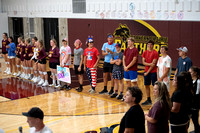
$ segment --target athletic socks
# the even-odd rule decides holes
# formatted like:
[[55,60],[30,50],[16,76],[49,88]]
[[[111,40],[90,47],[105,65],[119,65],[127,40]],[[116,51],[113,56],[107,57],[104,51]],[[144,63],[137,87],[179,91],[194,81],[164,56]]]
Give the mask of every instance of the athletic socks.
[[80,84],[80,88],[82,88],[82,84]]
[[104,90],[106,91],[107,90],[107,86],[104,86]]

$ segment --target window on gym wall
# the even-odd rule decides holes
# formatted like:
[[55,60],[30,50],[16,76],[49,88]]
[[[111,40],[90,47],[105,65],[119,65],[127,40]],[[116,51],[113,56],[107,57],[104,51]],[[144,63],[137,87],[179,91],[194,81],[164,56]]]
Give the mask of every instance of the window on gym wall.
[[72,0],[73,9],[73,13],[86,13],[86,0]]
[[34,25],[34,18],[29,18],[29,32],[30,38],[33,38],[35,36]]

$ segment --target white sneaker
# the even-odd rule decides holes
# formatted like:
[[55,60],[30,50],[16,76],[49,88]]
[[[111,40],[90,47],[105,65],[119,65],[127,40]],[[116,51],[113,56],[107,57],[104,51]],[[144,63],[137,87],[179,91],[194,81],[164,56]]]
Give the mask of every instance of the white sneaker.
[[7,73],[8,69],[7,67],[6,70],[3,72]]
[[42,80],[41,79],[40,75],[38,78],[38,81]]
[[52,86],[57,86],[54,84],[49,84],[50,88]]
[[31,80],[32,78],[30,74],[28,77],[28,80]]
[[38,78],[36,76],[35,79],[34,78],[33,82],[36,83],[38,82]]
[[15,76],[20,77],[21,73],[20,71],[19,73]]
[[90,94],[96,93],[96,91],[92,89],[90,92]]
[[30,80],[33,81],[34,81],[36,77],[35,76]]
[[59,84],[54,87],[59,88],[62,86]]
[[23,77],[25,76],[23,72],[20,76],[20,78],[25,78]]
[[9,74],[13,74],[9,71],[7,71],[8,76]]
[[44,84],[44,80],[39,80],[41,81],[37,84],[39,85],[43,85]]
[[28,79],[28,75],[26,74],[25,73],[24,79]]
[[14,76],[18,75],[17,74],[16,71],[13,75]]
[[47,83],[49,82],[46,82],[42,84],[43,87],[46,86],[50,85]]
[[88,92],[90,92],[94,89],[90,88],[92,89],[88,90]]

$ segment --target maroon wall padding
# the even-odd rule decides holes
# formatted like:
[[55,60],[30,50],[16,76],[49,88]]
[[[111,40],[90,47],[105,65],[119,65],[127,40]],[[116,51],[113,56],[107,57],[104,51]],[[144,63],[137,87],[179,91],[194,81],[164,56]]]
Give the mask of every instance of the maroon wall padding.
[[[145,21],[148,23],[156,29],[160,35],[164,37],[168,37],[168,45],[169,49],[168,53],[171,58],[172,58],[173,67],[175,69],[178,58],[178,53],[176,49],[177,48],[181,46],[185,46],[189,49],[188,55],[192,60],[194,65],[199,66],[200,66],[200,60],[199,62],[200,54],[200,44],[199,46],[200,40],[200,22],[174,21]],[[69,44],[72,49],[74,48],[73,44],[75,40],[79,38],[83,43],[83,48],[85,49],[86,47],[85,42],[88,36],[89,35],[93,35],[95,47],[99,50],[99,51],[101,55],[101,49],[104,42],[106,42],[107,38],[106,37],[108,33],[114,33],[115,29],[119,26],[120,22],[122,24],[126,24],[129,28],[131,32],[131,35],[141,35],[154,36],[154,35],[151,31],[141,24],[133,20],[111,20],[89,19],[68,19]],[[139,57],[139,63],[141,63],[141,57]],[[102,54],[100,58],[103,58]]]

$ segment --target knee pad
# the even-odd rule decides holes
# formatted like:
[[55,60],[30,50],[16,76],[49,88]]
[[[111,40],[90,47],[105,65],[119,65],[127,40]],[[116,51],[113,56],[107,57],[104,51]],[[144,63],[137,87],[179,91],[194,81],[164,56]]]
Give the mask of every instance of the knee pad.
[[43,75],[46,75],[47,73],[48,72],[43,72]]
[[39,74],[43,74],[43,72],[41,71],[39,71]]
[[18,69],[20,66],[20,65],[16,65]]

